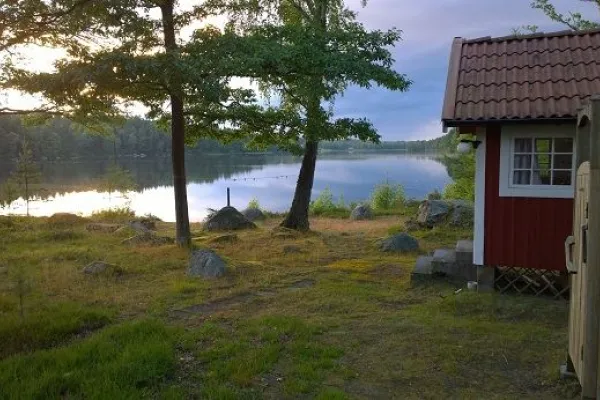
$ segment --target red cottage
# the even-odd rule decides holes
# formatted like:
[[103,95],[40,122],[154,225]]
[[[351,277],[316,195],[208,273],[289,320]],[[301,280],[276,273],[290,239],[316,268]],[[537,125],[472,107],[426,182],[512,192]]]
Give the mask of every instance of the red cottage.
[[495,38],[488,37],[470,40],[455,38],[452,47],[442,117],[444,127],[455,127],[462,133],[475,133],[479,142],[476,151],[476,190],[473,264],[485,266],[520,267],[557,271],[565,269],[564,240],[572,231],[575,166],[575,136],[577,111],[593,94],[600,94],[600,30],[575,32],[567,31],[544,34]]

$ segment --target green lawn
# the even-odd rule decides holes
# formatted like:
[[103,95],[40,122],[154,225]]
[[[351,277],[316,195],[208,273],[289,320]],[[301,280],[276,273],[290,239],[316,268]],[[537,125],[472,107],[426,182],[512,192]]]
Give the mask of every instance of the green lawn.
[[[399,229],[403,217],[395,214],[364,223],[319,217],[313,220],[314,233],[303,235],[273,234],[278,218],[269,219],[256,231],[240,233],[238,243],[216,243],[196,225],[196,247],[211,247],[227,259],[232,268],[226,277],[210,281],[186,277],[187,253],[175,246],[131,247],[120,244],[131,232],[110,234],[86,232],[85,221],[50,221],[44,218],[0,218],[0,399],[134,399],[139,398],[280,399],[305,398],[328,399],[482,399],[561,399],[578,397],[578,384],[558,380],[558,366],[564,359],[567,341],[567,303],[553,300],[466,292],[454,293],[455,287],[442,283],[410,288],[410,272],[418,254],[398,255],[379,253],[376,240]],[[416,234],[424,251],[451,244],[469,232],[439,229]],[[124,274],[99,277],[84,276],[80,269],[93,260],[103,260],[121,266]],[[173,235],[173,224],[160,223],[161,234]],[[285,254],[284,246],[294,245],[299,252]]]

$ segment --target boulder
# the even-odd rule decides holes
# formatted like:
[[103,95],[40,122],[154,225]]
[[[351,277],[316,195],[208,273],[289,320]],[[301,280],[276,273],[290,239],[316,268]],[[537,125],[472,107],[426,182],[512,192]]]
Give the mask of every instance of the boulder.
[[122,241],[122,245],[123,244],[134,246],[140,246],[144,245],[149,246],[157,246],[170,244],[174,244],[174,239],[169,237],[158,236],[150,232],[144,232],[146,233],[141,233],[134,236],[126,239]]
[[101,261],[94,261],[83,268],[82,272],[87,275],[119,275],[123,273],[122,269],[118,266]]
[[366,220],[371,219],[373,218],[373,214],[371,209],[369,205],[359,205],[352,210],[350,217],[351,220]]
[[205,223],[204,228],[209,231],[215,231],[236,230],[257,228],[255,224],[247,219],[243,214],[233,207],[224,207],[209,217]]
[[406,252],[415,251],[419,249],[419,244],[416,238],[411,236],[406,233],[400,233],[387,238],[382,241],[380,247],[382,251],[387,252]]
[[90,232],[108,233],[112,233],[115,232],[121,228],[122,228],[122,225],[118,224],[100,223],[91,223],[86,225],[86,230]]
[[155,231],[156,229],[156,225],[154,220],[150,219],[142,218],[144,219],[137,220],[133,220],[128,223],[129,227],[130,227],[136,231],[141,232],[146,232]]
[[260,209],[256,208],[247,208],[241,213],[250,221],[264,220],[266,217],[265,215]]
[[422,227],[415,219],[411,218],[404,222],[404,229],[408,232],[415,231],[421,229]]
[[450,223],[452,226],[463,227],[468,227],[473,225],[474,215],[474,209],[473,205],[469,202],[464,200],[451,200],[452,209],[450,217]]
[[430,228],[446,221],[452,208],[451,204],[442,200],[425,200],[420,204],[417,218],[417,222],[422,225]]
[[214,278],[219,277],[225,274],[227,266],[224,260],[214,252],[209,250],[196,250],[191,253],[188,270],[188,275],[193,276],[198,276],[208,278]]

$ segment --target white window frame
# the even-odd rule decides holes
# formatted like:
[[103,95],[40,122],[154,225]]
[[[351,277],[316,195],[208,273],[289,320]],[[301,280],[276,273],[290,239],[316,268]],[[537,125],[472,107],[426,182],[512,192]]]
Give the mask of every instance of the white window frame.
[[514,146],[515,138],[556,138],[567,137],[575,139],[575,124],[549,125],[509,125],[502,127],[501,137],[500,158],[499,197],[519,197],[542,198],[574,198],[574,183],[576,175],[575,166],[575,144],[574,142],[572,167],[571,176],[571,185],[521,185],[513,184],[513,166]]

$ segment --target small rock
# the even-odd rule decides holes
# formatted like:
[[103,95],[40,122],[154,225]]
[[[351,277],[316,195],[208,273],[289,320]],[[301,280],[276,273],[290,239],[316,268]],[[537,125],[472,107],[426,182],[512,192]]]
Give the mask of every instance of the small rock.
[[113,233],[122,228],[122,225],[118,224],[100,223],[91,223],[86,225],[86,230],[90,232],[111,233]]
[[350,217],[351,220],[368,220],[373,218],[373,214],[371,209],[369,205],[359,205],[352,210]]
[[227,266],[224,260],[214,252],[209,250],[196,250],[191,253],[190,258],[188,271],[188,275],[193,276],[199,276],[207,278],[212,278],[219,277],[225,274]]
[[387,252],[407,252],[414,251],[419,249],[419,244],[417,239],[405,233],[401,233],[392,236],[382,241],[380,247],[382,251]]
[[267,217],[265,215],[260,209],[256,208],[248,208],[241,212],[248,220],[253,222],[259,220],[263,220]]
[[173,244],[175,239],[168,237],[158,236],[149,232],[145,233],[141,233],[132,237],[126,239],[122,241],[122,244],[131,245],[135,246],[136,245],[159,246],[162,245]]
[[119,275],[123,273],[122,269],[118,266],[100,261],[94,261],[83,268],[83,273],[89,275]]
[[283,248],[283,253],[286,254],[297,253],[301,253],[302,251],[302,250],[299,246],[293,245],[285,245]]
[[256,228],[256,225],[250,221],[234,207],[224,207],[209,217],[204,226],[207,231],[218,231],[235,230]]
[[238,236],[238,235],[231,233],[233,234],[226,234],[214,237],[209,240],[210,243],[234,243],[239,241],[240,240]]

